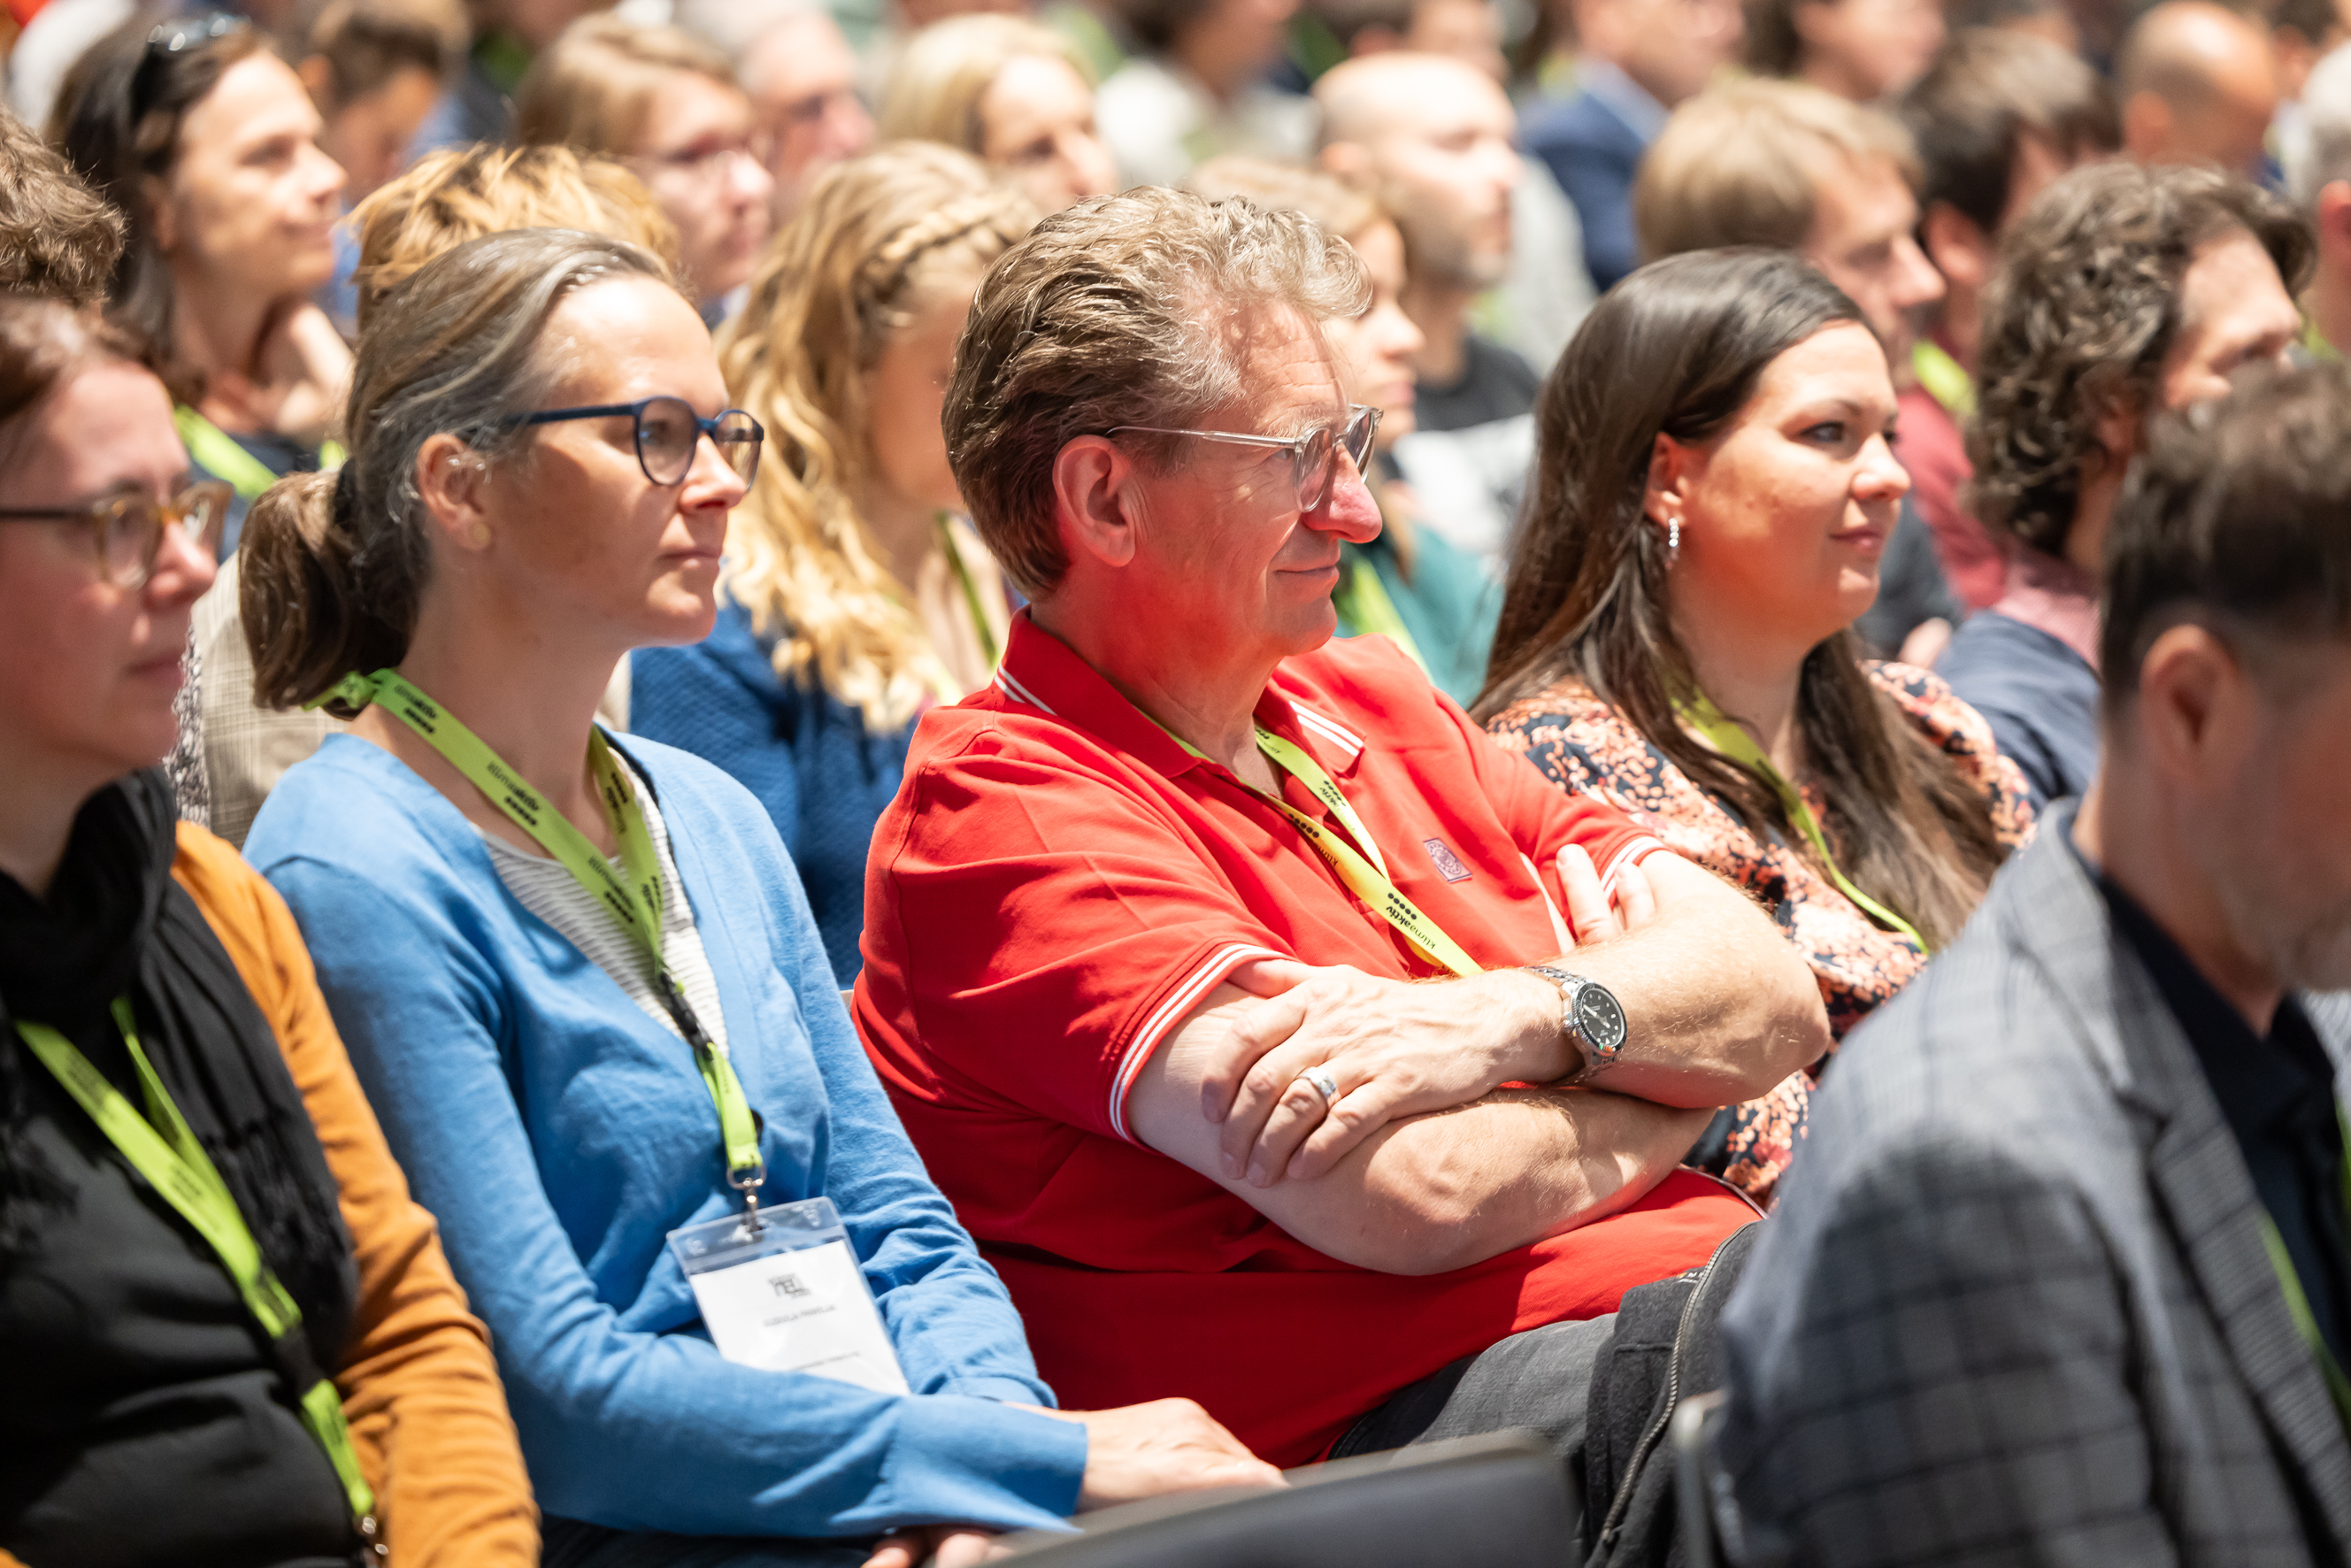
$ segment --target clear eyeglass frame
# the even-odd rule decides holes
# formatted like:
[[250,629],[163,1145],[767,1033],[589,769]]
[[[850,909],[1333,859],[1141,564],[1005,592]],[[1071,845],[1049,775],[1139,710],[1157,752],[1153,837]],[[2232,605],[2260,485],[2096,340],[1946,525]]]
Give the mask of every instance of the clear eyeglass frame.
[[1328,498],[1336,475],[1338,455],[1344,452],[1359,476],[1365,474],[1383,411],[1370,405],[1350,404],[1344,420],[1337,425],[1320,424],[1292,438],[1232,432],[1134,425],[1116,426],[1103,434],[1112,437],[1129,433],[1175,435],[1226,444],[1290,452],[1301,513],[1314,512]]

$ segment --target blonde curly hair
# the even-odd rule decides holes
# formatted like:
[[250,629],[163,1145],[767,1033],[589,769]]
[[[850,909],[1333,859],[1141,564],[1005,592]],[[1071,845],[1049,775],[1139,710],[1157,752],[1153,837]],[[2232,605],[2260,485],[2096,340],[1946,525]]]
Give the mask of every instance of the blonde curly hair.
[[913,303],[935,277],[980,272],[1029,231],[1036,214],[1023,194],[998,183],[978,161],[946,146],[907,141],[888,145],[831,171],[760,261],[744,310],[721,339],[720,363],[732,396],[767,427],[768,451],[750,494],[733,516],[724,590],[774,644],[772,658],[778,678],[817,682],[881,732],[904,727],[929,698],[960,696],[854,504],[870,467],[866,379],[893,336],[910,321]]
[[569,228],[624,239],[656,256],[672,277],[679,270],[679,242],[675,229],[641,182],[627,168],[607,159],[581,156],[563,146],[504,147],[478,144],[431,153],[360,204],[349,216],[359,245],[357,319],[362,334],[385,293],[434,259],[468,240],[490,234],[526,228]]

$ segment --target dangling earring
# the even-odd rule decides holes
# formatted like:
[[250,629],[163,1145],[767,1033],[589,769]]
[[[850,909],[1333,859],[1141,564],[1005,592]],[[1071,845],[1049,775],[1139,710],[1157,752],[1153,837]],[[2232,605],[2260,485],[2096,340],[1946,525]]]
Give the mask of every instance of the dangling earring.
[[1677,562],[1679,537],[1681,526],[1678,515],[1674,515],[1668,518],[1668,564],[1669,568]]

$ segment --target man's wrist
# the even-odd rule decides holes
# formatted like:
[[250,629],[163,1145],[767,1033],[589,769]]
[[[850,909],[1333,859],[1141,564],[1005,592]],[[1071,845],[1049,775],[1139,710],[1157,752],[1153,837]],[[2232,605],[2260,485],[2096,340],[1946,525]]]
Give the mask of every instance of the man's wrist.
[[1496,972],[1508,981],[1512,1044],[1503,1081],[1543,1085],[1573,1077],[1585,1066],[1581,1045],[1566,1031],[1559,986],[1528,970],[1515,969]]

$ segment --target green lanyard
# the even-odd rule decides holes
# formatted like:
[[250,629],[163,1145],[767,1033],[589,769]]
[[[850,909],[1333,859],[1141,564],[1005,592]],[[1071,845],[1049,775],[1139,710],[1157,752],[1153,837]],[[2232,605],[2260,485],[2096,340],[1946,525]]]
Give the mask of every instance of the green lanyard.
[[[1332,867],[1339,878],[1362,902],[1399,931],[1422,956],[1465,978],[1484,971],[1464,950],[1391,882],[1374,838],[1328,774],[1305,751],[1259,725],[1255,731],[1259,747],[1276,767],[1291,775],[1318,798],[1356,841],[1353,846],[1284,800],[1243,783],[1244,789],[1279,809]],[[1207,762],[1214,760],[1161,726],[1186,752]]]
[[[2296,1330],[2310,1349],[2343,1423],[2351,1430],[2351,1381],[2327,1346],[2283,1240],[2273,1218],[2264,1210],[2259,1212],[2259,1220],[2266,1250]],[[2338,1130],[2346,1149],[2342,1169],[2346,1210],[2351,1210],[2351,1126],[2338,1105]]]
[[1963,422],[1975,413],[1977,399],[1975,385],[1968,371],[1944,349],[1923,337],[1913,345],[1912,368],[1917,380],[1954,421]]
[[[248,501],[257,498],[281,477],[192,406],[177,405],[173,414],[175,427],[192,459],[205,470],[231,485],[239,497]],[[319,466],[324,472],[340,468],[347,455],[341,444],[330,440],[320,446]]]
[[1355,634],[1379,634],[1388,636],[1426,675],[1429,669],[1371,561],[1359,556],[1351,559],[1332,597],[1336,610],[1354,629]]
[[975,580],[955,539],[949,514],[942,510],[936,516],[942,548],[959,581],[977,636],[991,672],[999,662],[1000,650],[984,611],[982,600]]
[[[112,1013],[134,1065],[149,1113],[143,1118],[69,1040],[47,1024],[18,1022],[18,1034],[134,1169],[211,1245],[266,1336],[293,1367],[309,1367],[308,1348],[296,1339],[301,1331],[301,1312],[265,1261],[225,1184],[171,1099],[139,1044],[129,998],[117,998]],[[298,1417],[329,1459],[362,1538],[371,1552],[380,1552],[374,1497],[358,1465],[337,1388],[330,1380],[319,1375],[299,1395]]]
[[758,1227],[756,1195],[765,1177],[757,1124],[731,1061],[713,1043],[662,957],[662,871],[627,771],[612,756],[601,729],[590,729],[589,761],[620,845],[626,875],[615,870],[587,837],[455,717],[390,668],[371,675],[346,675],[332,693],[358,709],[375,702],[413,729],[547,851],[617,919],[651,961],[656,992],[689,1045],[717,1113],[730,1185],[742,1193],[754,1232]]
[[1903,936],[1924,955],[1930,949],[1915,926],[1855,885],[1835,864],[1816,818],[1796,787],[1782,775],[1758,743],[1745,730],[1725,716],[1701,693],[1692,699],[1677,705],[1677,715],[1724,757],[1745,765],[1761,774],[1777,793],[1791,821],[1810,844],[1829,881],[1848,899],[1883,926]]

